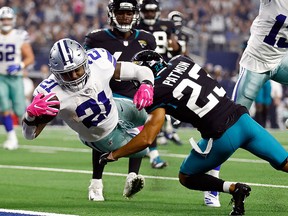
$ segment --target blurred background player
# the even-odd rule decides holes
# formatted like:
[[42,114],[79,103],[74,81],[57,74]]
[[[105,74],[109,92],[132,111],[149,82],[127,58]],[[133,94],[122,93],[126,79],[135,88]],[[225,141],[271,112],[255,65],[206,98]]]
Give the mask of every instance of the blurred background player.
[[[109,2],[107,9],[108,13],[108,22],[111,28],[94,30],[86,35],[84,45],[85,49],[88,50],[92,48],[104,48],[110,52],[117,60],[124,61],[130,61],[133,56],[138,52],[145,49],[150,49],[154,50],[156,48],[156,44],[154,36],[146,31],[134,29],[134,27],[139,21],[139,6],[137,0],[115,0]],[[103,186],[102,177],[104,169],[103,165],[99,164],[100,155],[103,153],[93,149],[92,152],[92,156],[93,172],[90,186],[89,187],[89,200],[98,201],[104,201],[103,190]],[[110,82],[110,86],[113,92],[113,96],[116,97],[132,99],[137,89],[131,81],[117,81],[113,79]],[[140,168],[142,158],[129,158],[129,164],[128,173],[135,172],[137,175]],[[137,133],[137,127],[133,133]]]
[[2,121],[3,124],[7,133],[7,140],[3,144],[4,149],[13,150],[18,149],[18,140],[14,129],[11,115],[14,112],[19,118],[24,114],[26,106],[26,99],[24,94],[23,79],[23,69],[34,63],[34,56],[32,48],[30,44],[28,33],[25,30],[15,29],[16,21],[16,16],[12,8],[8,7],[2,7],[0,10],[0,39],[1,43],[0,50],[1,55],[0,62],[0,106]]
[[[177,41],[175,34],[175,27],[173,22],[169,20],[165,19],[166,20],[160,19],[161,12],[160,5],[159,1],[155,0],[143,0],[140,6],[140,17],[141,17],[139,25],[136,26],[137,29],[142,29],[149,32],[153,34],[156,40],[157,47],[155,51],[163,56],[167,62],[171,58],[169,55],[169,50],[179,54],[181,53],[181,47]],[[159,153],[157,149],[157,144],[158,140],[161,144],[166,144],[166,139],[164,131],[159,133],[157,140],[149,147],[150,152],[149,153],[150,161],[153,167],[158,168],[163,168],[169,164],[160,158]]]

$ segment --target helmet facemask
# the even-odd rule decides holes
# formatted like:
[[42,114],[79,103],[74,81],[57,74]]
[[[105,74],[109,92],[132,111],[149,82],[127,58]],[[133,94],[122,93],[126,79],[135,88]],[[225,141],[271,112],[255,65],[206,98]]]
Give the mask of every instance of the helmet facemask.
[[[117,29],[121,32],[126,32],[130,31],[133,27],[133,26],[138,24],[139,22],[140,17],[139,12],[139,8],[138,4],[136,0],[115,0],[111,2],[110,2],[107,8],[108,12],[108,16],[109,20],[108,19],[109,24]],[[121,11],[124,13],[126,11],[132,11],[133,13],[133,17],[130,23],[131,24],[120,24],[117,19],[117,15],[116,13],[118,12]]]
[[[159,2],[155,0],[144,0],[141,6],[141,10],[140,15],[144,23],[144,24],[149,25],[154,25],[159,18],[161,13],[160,10]],[[153,11],[155,12],[155,16],[153,17],[146,17],[145,13],[150,12],[148,11]]]

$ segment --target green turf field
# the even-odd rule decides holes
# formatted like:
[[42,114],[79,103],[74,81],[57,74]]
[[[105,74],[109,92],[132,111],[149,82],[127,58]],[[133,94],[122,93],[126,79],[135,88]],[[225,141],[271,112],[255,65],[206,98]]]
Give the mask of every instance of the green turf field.
[[[146,184],[143,190],[129,200],[123,199],[122,194],[128,165],[126,158],[107,165],[103,179],[105,202],[94,202],[88,201],[87,194],[91,172],[91,150],[79,142],[75,133],[66,128],[47,128],[36,140],[30,141],[24,139],[19,128],[17,130],[21,146],[19,150],[11,151],[0,149],[0,208],[7,209],[13,209],[76,215],[127,216],[160,216],[164,215],[181,216],[191,215],[195,216],[202,215],[228,215],[232,207],[229,203],[231,198],[230,194],[221,194],[220,198],[222,206],[218,208],[210,208],[203,205],[203,193],[189,190],[180,185],[177,178],[179,167],[183,159],[191,149],[188,139],[192,136],[197,140],[200,136],[195,130],[181,129],[178,133],[184,142],[184,146],[177,146],[172,143],[159,147],[163,159],[169,162],[169,166],[162,170],[152,169],[147,158],[142,161],[141,174],[146,177]],[[274,170],[269,164],[242,150],[238,150],[222,167],[220,177],[230,181],[238,181],[250,183],[252,191],[245,204],[246,214],[255,216],[288,215],[288,187],[287,174]],[[272,133],[288,150],[287,131],[273,131]],[[0,144],[5,140],[4,126],[0,126]]]

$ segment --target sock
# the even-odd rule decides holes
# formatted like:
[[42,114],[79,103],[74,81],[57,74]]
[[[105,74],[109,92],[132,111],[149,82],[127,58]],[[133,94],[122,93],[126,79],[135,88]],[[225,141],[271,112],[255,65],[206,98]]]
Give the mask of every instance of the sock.
[[150,163],[152,163],[155,158],[159,156],[159,153],[157,149],[155,148],[151,149],[150,150],[149,155],[150,159]]
[[230,193],[229,189],[230,187],[233,183],[234,182],[230,182],[226,181],[223,183],[223,191],[226,193]]
[[8,116],[3,116],[2,119],[3,124],[7,132],[11,131],[12,129],[13,131],[13,123],[11,115],[6,115]]
[[215,177],[219,178],[219,174],[220,166],[219,166],[215,168],[214,169],[209,171],[208,174],[209,174]]

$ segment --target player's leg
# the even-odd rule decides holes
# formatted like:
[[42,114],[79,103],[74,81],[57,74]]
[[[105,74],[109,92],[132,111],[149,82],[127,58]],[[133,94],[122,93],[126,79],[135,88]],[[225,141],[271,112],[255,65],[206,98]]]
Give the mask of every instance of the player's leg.
[[[246,131],[242,130],[243,126],[247,128],[246,122],[241,118],[223,134],[219,139],[213,140],[213,147],[210,152],[206,155],[200,154],[193,149],[188,156],[183,162],[180,168],[179,181],[180,179],[181,184],[190,189],[196,190],[207,191],[215,191],[227,193],[231,193],[234,204],[231,214],[237,214],[241,215],[244,211],[244,201],[246,197],[250,195],[250,187],[244,184],[232,182],[228,182],[214,176],[207,174],[208,171],[218,166],[228,159],[234,152],[236,148],[237,149],[251,137],[246,137]],[[209,141],[205,139],[201,139],[197,144],[200,149],[206,149]],[[238,132],[241,131],[241,134]]]
[[167,166],[168,164],[168,163],[161,159],[159,153],[157,146],[157,137],[149,147],[149,155],[151,167],[155,169],[161,169]]
[[181,139],[180,138],[178,134],[177,135],[177,130],[180,126],[181,122],[177,120],[169,115],[166,115],[166,129],[165,134],[166,138],[170,140],[176,144],[177,145],[182,145]]
[[[204,202],[206,206],[211,207],[219,207],[221,206],[219,198],[219,194],[221,194],[217,191],[204,191]],[[217,167],[211,170],[206,174],[208,174],[217,178],[219,178],[220,167],[222,166],[217,166]]]
[[14,129],[12,117],[12,113],[11,104],[16,115],[21,119],[25,111],[25,99],[24,92],[23,81],[21,77],[12,77],[0,76],[0,84],[1,88],[0,93],[0,109],[2,112],[2,122],[4,126],[7,133],[7,138],[3,145],[4,149],[13,150],[18,148],[18,140]]
[[252,72],[244,68],[241,68],[241,72],[240,72],[238,80],[234,88],[232,98],[237,104],[240,104],[244,106],[249,110],[259,91],[262,87],[266,81],[270,79],[270,74],[269,72],[263,73],[258,73]]
[[100,165],[99,162],[100,157],[103,153],[98,151],[94,149],[92,149],[92,160],[93,170],[92,179],[90,180],[90,184],[88,188],[88,199],[92,201],[103,201],[105,200],[103,194],[103,184],[102,177],[104,169],[104,165]]

